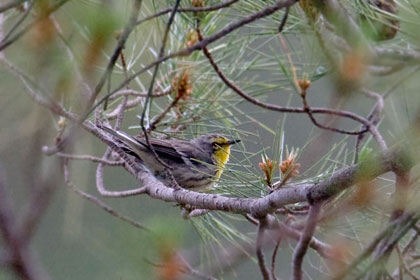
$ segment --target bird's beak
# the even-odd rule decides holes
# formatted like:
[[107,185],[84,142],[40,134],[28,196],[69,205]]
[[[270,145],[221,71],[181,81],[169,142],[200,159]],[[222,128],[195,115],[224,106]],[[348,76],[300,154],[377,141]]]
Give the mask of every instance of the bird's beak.
[[239,139],[235,139],[237,140],[232,140],[227,142],[227,143],[225,144],[230,145],[241,142],[241,140]]

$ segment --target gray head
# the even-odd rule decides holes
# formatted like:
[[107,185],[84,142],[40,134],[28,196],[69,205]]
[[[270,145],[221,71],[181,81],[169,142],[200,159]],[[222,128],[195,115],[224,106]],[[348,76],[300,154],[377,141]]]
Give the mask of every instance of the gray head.
[[223,165],[227,162],[230,152],[230,146],[241,141],[239,140],[231,140],[222,135],[214,134],[207,134],[201,136],[198,138],[192,140],[192,143],[199,147],[210,155],[216,163]]
[[231,140],[222,135],[214,134],[205,134],[193,140],[195,143],[201,145],[202,147],[207,146],[211,147],[218,146],[222,147],[225,146],[229,146],[236,143],[238,143],[242,140],[237,139],[233,140]]

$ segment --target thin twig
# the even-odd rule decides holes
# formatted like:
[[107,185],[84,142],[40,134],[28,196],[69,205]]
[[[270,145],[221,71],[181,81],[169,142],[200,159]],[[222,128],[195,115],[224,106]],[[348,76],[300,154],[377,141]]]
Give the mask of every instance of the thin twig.
[[270,280],[270,273],[265,263],[263,251],[262,253],[262,246],[264,238],[265,227],[266,217],[259,219],[259,223],[258,228],[256,242],[256,251],[258,262],[259,267],[264,280]]
[[413,273],[408,265],[404,255],[402,253],[398,245],[396,247],[396,251],[398,255],[401,266],[404,269],[399,269],[406,271],[409,276],[414,280],[420,280],[420,277],[418,277]]
[[[26,93],[38,104],[48,109],[54,114],[65,117],[69,119],[74,120],[75,116],[71,113],[66,111],[61,105],[48,97],[48,96],[42,88],[26,74],[5,58],[0,56],[0,63],[4,65],[8,70],[12,74],[22,81],[23,85],[27,89]],[[36,91],[41,91],[41,94]]]
[[[125,89],[117,92],[111,96],[110,95],[110,99],[114,99],[119,97],[122,96],[130,96],[143,97],[147,97],[147,92],[140,92],[135,90],[129,89]],[[169,86],[169,88],[161,92],[158,91],[152,94],[152,97],[160,97],[168,95],[171,93],[171,89]]]
[[287,8],[286,6],[285,12],[283,16],[282,20],[278,29],[278,31],[280,34],[283,30],[286,24],[288,17],[290,9],[290,6],[288,6]]
[[[125,112],[128,100],[128,96],[123,96],[123,99],[118,107],[119,109],[119,113],[118,111],[117,116],[114,127],[115,130],[119,130],[122,124],[124,113]],[[123,51],[121,50],[120,54],[121,62],[123,69],[125,78],[128,78],[128,71]],[[129,84],[128,86],[127,84],[126,89],[129,90],[130,88]]]
[[68,57],[71,62],[72,62],[73,70],[76,75],[78,84],[82,85],[85,90],[86,91],[82,91],[82,94],[85,94],[85,98],[91,96],[92,92],[92,91],[87,82],[85,81],[83,76],[80,70],[77,66],[76,59],[72,49],[70,47],[67,42],[63,31],[58,21],[53,14],[52,16],[51,14],[51,18],[57,31],[59,37],[61,41],[61,43],[65,49]]
[[290,51],[282,35],[279,33],[279,39],[282,46],[285,51],[289,62],[292,75],[293,84],[296,90],[302,99],[303,103],[303,109],[308,115],[313,124],[318,127],[322,129],[343,134],[352,135],[359,135],[364,133],[368,131],[368,125],[363,129],[359,131],[348,131],[337,128],[332,127],[319,123],[314,116],[311,108],[308,103],[306,96],[307,96],[307,88],[302,88],[298,80],[296,72],[296,68],[293,62]]
[[196,277],[200,279],[207,280],[215,280],[217,279],[211,276],[207,275],[206,275],[199,271],[193,268],[186,260],[182,255],[178,254],[177,253],[178,258],[183,262],[184,268],[189,274]]
[[277,275],[276,277],[275,270],[276,258],[279,247],[281,240],[282,237],[280,235],[277,239],[275,247],[273,251],[271,262],[271,278],[274,280],[278,280]]
[[[5,15],[1,13],[0,14],[0,43],[3,40],[4,36],[4,29]],[[3,59],[4,59],[4,51],[0,51],[0,60]]]
[[[131,100],[128,100],[126,104],[125,105],[125,110],[135,107],[139,104],[140,104],[143,99],[143,97],[137,97]],[[119,104],[114,110],[110,112],[105,114],[105,118],[109,120],[113,120],[113,119],[117,118],[118,114],[121,110],[121,104]]]
[[[388,89],[382,94],[382,98],[383,100],[386,98],[407,79],[416,73],[420,68],[417,66],[410,70],[407,74],[400,78]],[[368,116],[368,120],[372,119],[373,124],[377,125],[379,123],[380,119],[380,118],[374,118],[375,111],[376,113],[377,111],[377,105],[381,106],[380,102],[379,104],[377,103],[373,108],[369,114]],[[358,136],[362,139],[357,139],[356,142],[355,149],[356,153],[355,154],[354,163],[357,163],[360,143],[363,138],[365,134],[362,134]],[[375,96],[376,93],[372,95]],[[380,115],[376,116],[380,117]]]
[[251,216],[253,215],[247,214],[244,215],[247,220],[256,226],[260,225],[259,224],[259,221],[253,217]]
[[[137,177],[139,166],[135,161],[112,140],[108,138],[109,137],[96,129],[89,128],[92,133],[96,135],[99,139],[103,141],[109,146],[106,150],[102,158],[107,160],[112,151],[118,152],[118,154],[125,162],[124,168],[133,176]],[[135,189],[120,191],[109,191],[104,187],[103,178],[103,171],[104,165],[101,163],[99,163],[96,172],[96,186],[99,193],[104,196],[111,197],[122,197],[138,195],[143,194],[147,192],[147,187],[142,187]]]
[[[193,12],[197,13],[198,12],[202,12],[213,11],[225,8],[239,1],[240,0],[231,0],[212,6],[201,7],[181,8],[180,8],[176,11],[180,13],[189,12]],[[158,12],[152,15],[146,17],[140,20],[135,23],[138,25],[143,24],[142,23],[157,17],[159,17],[163,15],[171,12],[174,8],[172,7]]]
[[97,163],[102,163],[106,165],[113,166],[122,166],[126,163],[123,161],[114,161],[108,160],[93,156],[89,155],[83,155],[67,154],[59,152],[56,155],[60,157],[75,160],[86,160],[91,161]]
[[[142,4],[142,0],[134,0],[131,14],[129,19],[121,34],[118,39],[118,41],[113,53],[110,58],[106,68],[94,90],[87,105],[86,110],[90,112],[91,107],[94,103],[96,98],[102,89],[108,76],[111,74],[115,64],[129,36],[135,27],[138,15]],[[86,114],[81,118],[80,122],[84,121],[88,114]]]
[[8,33],[2,38],[1,37],[0,42],[6,41],[13,33],[22,23],[27,17],[30,13],[34,5],[35,1],[36,0],[30,0],[29,3],[29,4],[25,11],[17,22],[10,28]]
[[[373,126],[376,126],[379,122],[380,121],[383,108],[384,104],[384,97],[378,93],[366,89],[362,89],[362,92],[366,95],[371,98],[375,98],[377,101],[368,116],[368,120],[370,120]],[[359,155],[360,145],[365,135],[365,133],[361,133],[363,134],[358,135],[356,139],[354,163],[357,163]],[[364,129],[367,126],[363,126]]]
[[43,270],[35,261],[30,252],[28,244],[26,244],[21,235],[17,230],[15,223],[18,220],[14,217],[10,203],[10,198],[6,191],[6,181],[3,170],[0,170],[0,233],[2,236],[4,241],[8,248],[8,255],[13,262],[11,263],[11,267],[17,276],[23,279],[34,280],[48,280],[49,276]]
[[320,123],[316,120],[313,114],[313,111],[307,102],[306,95],[302,95],[302,99],[304,106],[304,110],[308,115],[313,124],[318,127],[322,129],[348,135],[359,135],[364,133],[368,131],[368,129],[364,128],[358,131],[348,131],[332,127],[327,126]]
[[[263,102],[250,96],[241,89],[230,80],[226,77],[219,67],[213,59],[208,49],[204,45],[202,48],[203,52],[208,59],[213,68],[223,82],[230,88],[235,92],[246,100],[252,103],[265,109],[286,113],[308,113],[308,111],[303,108],[290,107],[286,106],[280,106]],[[310,108],[310,114],[327,114],[349,118],[359,122],[369,127],[370,122],[364,118],[354,113],[340,110],[336,110],[324,108]],[[343,131],[343,133],[354,134],[359,134],[366,130],[355,132],[351,132]],[[198,36],[203,40],[199,42],[203,42],[205,39],[203,38],[199,29],[197,29]]]
[[[313,236],[310,242],[309,247],[314,250],[321,256],[326,259],[328,259],[332,260],[333,259],[332,252],[331,254],[332,249],[330,245],[321,241],[318,239],[314,237]],[[279,221],[279,226],[278,224],[280,234],[285,235],[288,237],[298,241],[302,238],[302,233],[299,231],[284,223],[280,222]]]
[[395,220],[391,222],[388,226],[377,235],[366,249],[357,257],[353,261],[349,266],[333,279],[343,279],[343,275],[348,275],[361,263],[369,257],[373,253],[375,249],[383,240],[388,239],[386,244],[382,246],[381,252],[376,252],[377,258],[367,266],[365,266],[363,271],[359,274],[362,275],[371,270],[373,271],[372,268],[379,263],[388,256],[388,254],[399,240],[412,228],[420,218],[420,210],[417,209],[413,212],[404,214]]
[[159,124],[171,109],[175,107],[179,101],[181,99],[182,95],[177,95],[169,105],[155,118],[149,126],[147,130],[148,132],[155,129],[157,124]]
[[[106,100],[112,95],[116,92],[121,90],[129,83],[138,76],[154,67],[155,66],[170,59],[177,57],[187,56],[195,51],[200,50],[204,47],[224,37],[230,33],[243,26],[261,18],[264,18],[285,7],[291,6],[297,2],[297,0],[288,0],[284,1],[278,1],[274,5],[268,6],[264,9],[248,16],[242,19],[232,23],[228,25],[224,28],[218,32],[206,38],[190,47],[172,53],[162,57],[149,64],[133,74],[127,79],[121,83],[118,87],[98,101],[95,105],[92,106],[90,111],[86,113],[86,117],[92,112]],[[323,113],[325,109],[322,109],[318,112]]]
[[1,5],[0,6],[0,13],[2,13],[9,9],[19,6],[21,4],[27,0],[12,0],[8,2]]
[[64,178],[66,183],[68,187],[74,191],[75,193],[88,200],[92,202],[116,218],[128,223],[133,226],[140,229],[150,231],[147,227],[136,221],[130,218],[119,213],[99,199],[93,196],[82,191],[78,188],[76,186],[70,179],[70,175],[69,171],[68,160],[64,158],[63,164],[63,168]]
[[59,172],[57,166],[52,167],[54,168],[50,168],[48,176],[45,176],[42,180],[40,184],[33,186],[34,189],[27,203],[28,206],[22,219],[22,224],[19,231],[22,239],[27,243],[29,243],[31,239],[35,234],[35,232],[40,223],[42,217],[45,213],[49,205],[55,190],[56,190],[58,178],[55,176]]
[[[268,219],[267,229],[274,230],[278,232],[277,236],[280,237],[287,236],[287,237],[298,241],[301,237],[302,233],[297,230],[286,224],[275,219]],[[309,246],[314,250],[318,252],[318,254],[324,258],[328,259],[332,258],[331,250],[331,246],[329,244],[325,243],[314,237],[313,236]],[[258,220],[254,218],[249,214],[244,215],[246,219],[256,226],[260,225],[259,224]],[[270,217],[272,216],[267,216]]]
[[[402,253],[403,255],[407,255],[411,250],[415,250],[416,246],[416,243],[419,236],[417,232],[414,230],[411,237],[410,239],[404,247]],[[417,227],[415,225],[414,229]]]
[[47,17],[53,13],[57,10],[63,5],[69,1],[70,0],[61,0],[56,3],[46,11],[43,11],[43,18],[38,18],[24,27],[21,31],[18,32],[8,40],[2,40],[0,43],[0,51],[4,50],[6,48],[15,42],[19,39],[33,27],[37,24],[39,23],[39,21],[44,19],[44,17]]
[[210,211],[211,210],[203,209],[195,209],[191,211],[187,213],[185,213],[187,214],[183,216],[186,218],[187,218],[187,219],[196,217],[203,216],[209,213]]
[[[159,157],[154,148],[150,143],[148,135],[148,129],[146,129],[144,123],[146,112],[150,101],[150,106],[152,101],[151,97],[153,90],[156,77],[159,69],[160,63],[157,63],[155,66],[151,81],[149,87],[146,99],[144,105],[140,120],[140,125],[143,133],[143,137],[145,138],[147,145],[152,152],[154,156],[159,163],[166,168],[165,172],[168,172],[176,188],[180,188],[179,187],[170,170],[169,166],[163,161]],[[177,11],[178,7],[180,3],[180,0],[177,0],[174,6],[167,24],[166,27],[158,57],[158,61],[164,57],[165,49],[167,40],[169,36],[169,32]]]
[[296,280],[301,280],[303,276],[302,268],[303,260],[309,246],[317,224],[317,220],[321,209],[322,203],[317,203],[312,205],[309,211],[307,219],[304,230],[298,243],[296,247],[293,255],[293,259],[292,268],[293,270],[291,279]]
[[[141,187],[139,188],[122,191],[109,191],[105,189],[103,181],[103,164],[99,162],[96,173],[96,184],[98,192],[103,196],[108,197],[123,197],[139,195],[146,193],[147,189],[146,187]],[[109,152],[110,154],[110,149],[107,149],[103,158],[107,159]],[[124,153],[123,150],[122,153]],[[123,159],[126,160],[128,159]]]

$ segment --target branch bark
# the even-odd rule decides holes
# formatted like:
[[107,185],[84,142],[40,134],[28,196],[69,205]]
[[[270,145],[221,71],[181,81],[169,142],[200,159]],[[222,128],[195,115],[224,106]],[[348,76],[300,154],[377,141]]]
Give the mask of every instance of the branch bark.
[[305,227],[297,245],[293,257],[292,268],[293,270],[291,280],[300,280],[303,278],[303,274],[302,269],[303,259],[306,253],[309,246],[317,224],[317,220],[321,209],[322,203],[317,203],[312,205],[309,211]]

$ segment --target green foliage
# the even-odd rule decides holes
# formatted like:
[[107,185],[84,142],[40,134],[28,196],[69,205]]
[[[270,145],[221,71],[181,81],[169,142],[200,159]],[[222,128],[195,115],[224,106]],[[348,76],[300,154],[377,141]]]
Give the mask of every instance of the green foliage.
[[[420,3],[415,0],[395,1],[398,13],[383,10],[364,1],[337,1],[352,17],[361,31],[361,48],[349,53],[343,46],[349,39],[323,17],[308,18],[299,2],[292,7],[282,34],[278,34],[279,25],[285,15],[284,9],[249,24],[208,45],[208,49],[221,71],[249,96],[270,104],[302,108],[302,99],[296,80],[304,79],[310,82],[306,100],[311,107],[326,107],[351,112],[366,117],[376,101],[362,95],[364,87],[380,92],[385,99],[383,121],[378,125],[388,143],[401,143],[418,112],[418,61],[404,60],[394,74],[378,75],[371,69],[351,67],[366,63],[375,70],[395,66],[394,60],[366,55],[368,50],[380,48],[401,52],[419,49]],[[122,129],[138,135],[141,130],[138,118],[145,110],[147,127],[166,111],[151,133],[151,137],[189,139],[208,133],[220,133],[243,142],[235,146],[222,176],[211,193],[240,198],[260,198],[269,194],[264,174],[258,164],[269,159],[277,161],[272,173],[272,183],[280,183],[285,177],[277,167],[293,151],[297,152],[296,162],[300,164],[299,174],[287,181],[284,187],[320,182],[329,178],[337,171],[352,165],[355,157],[354,136],[326,132],[314,126],[307,114],[285,114],[264,109],[246,101],[222,82],[201,50],[190,55],[170,59],[160,64],[149,107],[144,107],[144,96],[150,85],[154,67],[135,77],[124,90],[133,90],[138,95],[111,97],[105,111],[89,116],[90,121],[109,119],[124,99],[137,103],[125,111]],[[35,36],[31,34],[6,51],[7,57],[33,76],[31,80],[20,77],[24,84],[40,84],[33,89],[41,96],[50,97],[72,113],[79,113],[84,110],[89,93],[85,87],[94,88],[103,73],[117,43],[117,38],[131,14],[132,1],[85,1],[72,1],[54,16],[64,31],[43,44],[33,45]],[[130,263],[111,266],[112,278],[144,277],[153,271],[145,262],[160,260],[166,251],[178,251],[190,245],[192,251],[200,246],[202,255],[211,260],[228,245],[245,250],[255,238],[256,227],[246,223],[244,217],[227,213],[212,212],[185,222],[161,213],[149,217],[148,224],[152,232],[143,235],[123,229],[116,234],[105,220],[103,229],[98,227],[100,216],[89,221],[85,234],[77,240],[87,245],[70,249],[72,259],[77,258],[78,250],[90,251],[89,257],[97,258],[93,269],[99,271],[115,258],[129,256]],[[319,230],[321,237],[342,238],[352,242],[356,251],[365,247],[366,243],[388,218],[390,196],[394,180],[384,176],[375,180],[381,193],[359,213],[346,204],[357,194],[357,186],[342,193],[330,201],[325,210],[341,214],[322,221]],[[12,163],[15,158],[30,166],[43,166],[26,160],[19,147],[40,152],[40,146],[58,141],[42,130],[46,120],[33,117],[39,112],[32,112],[23,105],[13,117],[8,117],[13,104],[20,98],[21,88],[11,86],[8,74],[0,72],[1,88],[6,96],[2,106],[5,113],[2,123],[7,128],[1,156],[7,159],[7,170],[20,186],[21,174],[16,174],[19,164]],[[227,26],[273,4],[276,0],[247,0],[236,3],[229,8],[200,14],[180,13],[175,17],[165,49],[165,55],[174,53],[196,43],[194,28],[197,23],[204,37],[212,36]],[[123,50],[125,66],[119,58],[99,95],[99,99],[111,92],[126,79],[157,59],[169,13],[136,26]],[[377,172],[379,165],[377,145],[367,134],[358,157],[358,179],[362,180]],[[176,215],[180,210],[165,203],[145,205],[136,201],[130,207],[116,200],[111,201],[128,213],[142,213],[144,219],[157,209],[176,209]],[[362,129],[353,120],[321,114],[313,114],[318,123],[351,131]],[[405,170],[413,165],[418,135],[412,131],[414,140],[401,153],[398,166]],[[143,1],[139,19],[169,7],[176,2],[172,1]],[[93,186],[94,169],[78,170],[72,177],[78,185]],[[98,154],[104,147],[75,136],[77,143],[76,151]],[[67,202],[62,198],[54,209],[62,209],[62,204],[74,210],[63,213],[78,221],[84,214],[80,205]],[[192,90],[172,106],[178,92],[174,85],[185,72],[187,88]],[[316,256],[310,258],[309,276],[313,271],[327,274],[328,265]],[[118,187],[135,185],[124,175],[111,173],[107,179]],[[5,14],[7,31],[18,21],[22,13],[14,10]],[[342,95],[340,79],[351,73],[346,89],[350,93]],[[384,37],[382,32],[399,25],[394,37]],[[51,127],[59,127],[56,115],[50,114]],[[45,137],[27,144],[38,133]],[[296,214],[296,225],[304,223],[304,219]],[[293,250],[282,244],[285,256]],[[223,1],[206,1],[206,5],[217,5]],[[190,1],[181,1],[181,7],[190,7]],[[61,223],[48,221],[46,228]],[[279,215],[281,221],[288,222],[287,217]],[[26,189],[20,196],[28,197]],[[48,245],[39,243],[38,247],[43,248]],[[78,176],[85,171],[85,179]],[[100,272],[103,279],[108,272]],[[41,232],[48,237],[47,229]],[[31,121],[24,125],[22,119]],[[30,174],[27,181],[34,181]],[[302,207],[302,203],[290,207]]]

